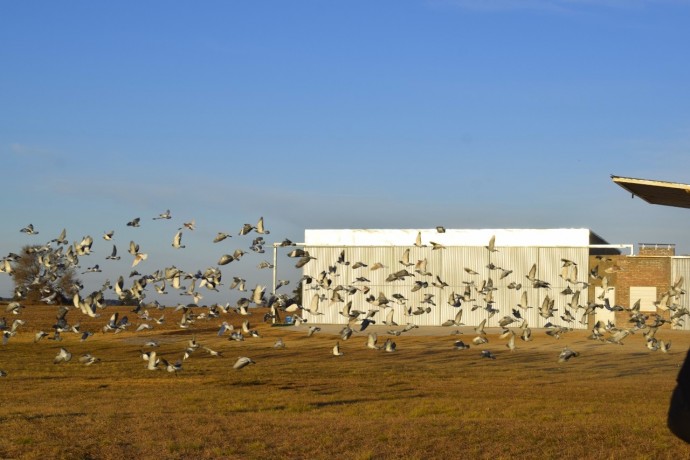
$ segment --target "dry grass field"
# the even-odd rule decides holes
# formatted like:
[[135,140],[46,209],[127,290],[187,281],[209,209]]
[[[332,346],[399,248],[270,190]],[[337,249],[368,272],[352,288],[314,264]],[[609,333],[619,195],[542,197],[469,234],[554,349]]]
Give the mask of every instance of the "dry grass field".
[[[248,318],[233,314],[214,319],[198,319],[189,331],[178,328],[179,311],[165,310],[166,322],[149,331],[135,332],[137,317],[127,309],[109,307],[100,318],[88,318],[72,310],[66,318],[95,334],[83,342],[76,333],[64,333],[60,343],[46,338],[33,343],[38,330],[52,331],[56,307],[40,306],[25,308],[19,316],[6,315],[9,323],[18,317],[26,321],[0,350],[0,368],[8,373],[0,379],[1,458],[81,458],[85,459],[192,458],[264,459],[268,458],[391,459],[509,458],[673,458],[690,458],[690,447],[670,434],[664,420],[678,369],[690,344],[690,334],[663,329],[656,336],[673,342],[669,353],[649,351],[639,333],[625,339],[623,346],[588,340],[585,332],[571,331],[558,340],[535,330],[533,342],[518,341],[516,351],[510,352],[494,330],[487,344],[457,351],[452,346],[459,337],[467,342],[474,336],[470,327],[457,337],[447,328],[435,328],[393,338],[398,350],[392,353],[365,348],[367,330],[344,341],[326,329],[307,338],[306,327],[273,327],[262,323],[263,311],[257,310]],[[194,337],[199,344],[223,353],[217,358],[199,348],[184,361],[180,372],[150,371],[140,354],[148,340],[159,340],[157,355],[171,362],[181,359],[188,341]],[[238,342],[216,335],[222,320],[238,328],[247,318],[263,337]],[[119,334],[100,332],[113,311],[128,315],[133,326]],[[54,365],[52,361],[62,346],[74,354],[71,361]],[[559,364],[559,352],[566,344],[581,355]],[[239,356],[249,356],[257,363],[235,371],[233,365]],[[101,360],[87,367],[78,358],[88,352]],[[338,339],[344,356],[334,357],[330,351]],[[481,358],[480,350],[493,350],[496,360]],[[387,337],[385,328],[373,327],[382,343]],[[279,336],[287,344],[283,350],[272,347]]]

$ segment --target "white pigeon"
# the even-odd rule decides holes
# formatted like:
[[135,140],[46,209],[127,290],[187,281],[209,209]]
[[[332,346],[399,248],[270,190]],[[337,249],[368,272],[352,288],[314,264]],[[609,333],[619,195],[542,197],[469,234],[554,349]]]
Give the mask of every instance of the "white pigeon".
[[233,366],[234,369],[238,370],[243,368],[251,364],[256,364],[251,358],[245,357],[240,357]]

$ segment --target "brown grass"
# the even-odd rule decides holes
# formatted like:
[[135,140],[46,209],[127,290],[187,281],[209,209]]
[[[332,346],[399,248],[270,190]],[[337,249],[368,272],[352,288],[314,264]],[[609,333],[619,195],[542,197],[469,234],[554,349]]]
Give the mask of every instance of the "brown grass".
[[[49,330],[55,315],[55,307],[27,307],[19,317],[27,322],[0,352],[0,368],[9,374],[0,380],[1,458],[227,458],[236,459],[293,458],[383,459],[516,458],[690,458],[690,447],[670,434],[664,421],[678,368],[690,343],[690,334],[662,329],[656,336],[674,342],[670,354],[647,351],[640,333],[627,338],[622,346],[588,340],[584,332],[572,331],[558,341],[536,330],[534,342],[519,342],[517,351],[511,353],[497,334],[490,334],[488,344],[462,351],[454,350],[449,328],[436,335],[394,337],[399,349],[394,353],[366,349],[366,332],[340,342],[344,357],[331,356],[331,349],[338,337],[324,332],[307,339],[305,330],[261,324],[262,311],[248,317],[264,336],[235,343],[215,335],[222,319],[239,328],[244,317],[235,315],[209,320],[198,320],[193,330],[180,330],[175,322],[180,315],[166,310],[167,323],[151,331],[136,333],[136,316],[123,309],[135,326],[119,334],[99,332],[114,308],[93,320],[72,311],[67,319],[97,333],[83,343],[76,334],[64,333],[61,343],[48,340],[32,343],[35,331]],[[225,353],[217,359],[197,349],[177,374],[148,370],[140,355],[145,340],[160,339],[159,356],[173,362],[181,358],[188,339],[193,336],[202,344]],[[566,363],[557,363],[558,352],[566,345],[582,354]],[[62,345],[75,355],[71,362],[56,365],[51,362]],[[231,368],[238,356],[249,356],[258,363],[237,371]],[[80,364],[77,358],[88,351],[102,360],[91,367]],[[480,349],[493,350],[497,360],[480,358]],[[273,342],[282,336],[287,348],[274,351]],[[467,343],[473,336],[469,329],[461,336]],[[381,342],[386,339],[385,328],[377,329]]]

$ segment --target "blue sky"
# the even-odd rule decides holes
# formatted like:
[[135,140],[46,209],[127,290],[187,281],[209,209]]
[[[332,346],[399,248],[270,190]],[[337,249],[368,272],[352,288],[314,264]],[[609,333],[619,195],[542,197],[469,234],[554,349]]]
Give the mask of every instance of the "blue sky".
[[[0,252],[16,251],[24,244],[48,241],[66,227],[70,241],[92,234],[97,253],[82,263],[103,265],[111,247],[99,235],[113,228],[121,254],[132,239],[153,254],[145,271],[173,264],[190,271],[214,266],[220,254],[250,244],[236,235],[240,227],[263,216],[271,232],[266,241],[302,241],[304,228],[480,228],[590,228],[612,243],[676,242],[678,253],[690,254],[690,214],[686,210],[653,206],[631,196],[610,181],[610,174],[690,183],[690,65],[688,58],[690,0],[524,0],[296,1],[114,2],[4,2],[0,7],[0,151],[4,191]],[[267,283],[267,273],[247,273],[271,254],[252,254],[242,266],[227,266],[226,279],[236,274]],[[186,249],[172,250],[169,242],[182,221],[196,220],[197,230],[185,233]],[[219,230],[236,234],[222,250],[209,242]],[[32,238],[18,232],[30,221],[42,233]],[[130,272],[127,264],[108,267],[108,276]],[[170,222],[150,220],[168,208],[174,216]],[[142,227],[134,230],[124,225],[134,217],[142,217]],[[1,275],[0,295],[8,295],[11,283]]]

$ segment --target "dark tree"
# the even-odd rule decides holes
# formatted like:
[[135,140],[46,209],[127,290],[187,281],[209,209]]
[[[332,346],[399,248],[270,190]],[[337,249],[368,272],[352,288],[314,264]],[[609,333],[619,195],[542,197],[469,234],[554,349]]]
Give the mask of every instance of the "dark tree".
[[49,246],[24,246],[19,254],[19,258],[12,263],[12,273],[15,289],[15,299],[25,301],[29,303],[37,303],[41,302],[62,304],[71,302],[72,297],[81,288],[81,283],[72,264],[62,255],[62,251],[58,251]]

